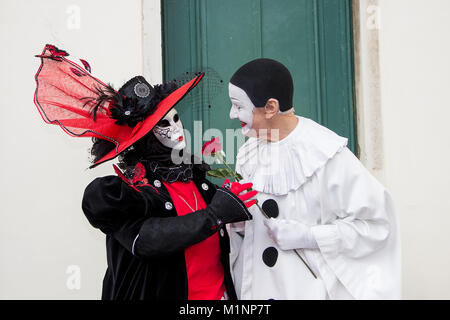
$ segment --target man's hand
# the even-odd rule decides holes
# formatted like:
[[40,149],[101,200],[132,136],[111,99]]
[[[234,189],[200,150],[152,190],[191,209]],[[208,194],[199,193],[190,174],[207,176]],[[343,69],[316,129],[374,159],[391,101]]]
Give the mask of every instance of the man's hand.
[[281,250],[303,249],[301,248],[310,249],[314,249],[318,248],[317,243],[311,231],[310,227],[297,221],[293,220],[277,219],[272,218],[264,220],[264,223],[268,230],[267,230],[269,235],[278,246]]

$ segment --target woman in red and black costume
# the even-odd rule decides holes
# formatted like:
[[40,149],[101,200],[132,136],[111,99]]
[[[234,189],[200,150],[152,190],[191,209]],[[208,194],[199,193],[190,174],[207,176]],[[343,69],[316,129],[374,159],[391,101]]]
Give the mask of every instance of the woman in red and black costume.
[[173,82],[152,87],[142,76],[134,77],[116,91],[90,74],[90,66],[85,60],[81,60],[84,68],[66,58],[68,53],[51,45],[47,45],[40,56],[41,64],[36,75],[35,103],[45,122],[59,125],[67,133],[73,136],[92,137],[94,142],[91,152],[93,156],[93,167],[119,156],[119,168],[114,166],[117,175],[97,178],[87,186],[82,202],[82,209],[91,224],[106,234],[107,258],[108,267],[103,282],[102,299],[175,299],[179,300],[196,299],[236,299],[229,268],[229,240],[225,226],[228,223],[248,220],[252,218],[247,208],[254,204],[256,191],[246,192],[252,185],[235,183],[217,187],[206,179],[207,164],[189,157],[190,163],[173,164],[172,153],[182,154],[185,146],[182,123],[173,107],[203,78],[202,72],[184,85],[178,86]]

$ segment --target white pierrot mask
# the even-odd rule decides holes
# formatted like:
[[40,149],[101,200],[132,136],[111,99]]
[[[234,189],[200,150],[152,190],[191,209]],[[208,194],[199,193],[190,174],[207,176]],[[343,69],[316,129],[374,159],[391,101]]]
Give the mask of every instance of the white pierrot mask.
[[186,145],[184,134],[183,126],[176,109],[173,108],[168,112],[164,118],[162,118],[152,130],[157,139],[165,146],[172,149],[179,150],[184,149]]
[[238,119],[241,123],[242,133],[245,137],[251,135],[251,132],[253,120],[253,110],[256,108],[244,90],[230,83],[229,84],[229,96],[232,103],[231,109],[229,115],[231,119]]

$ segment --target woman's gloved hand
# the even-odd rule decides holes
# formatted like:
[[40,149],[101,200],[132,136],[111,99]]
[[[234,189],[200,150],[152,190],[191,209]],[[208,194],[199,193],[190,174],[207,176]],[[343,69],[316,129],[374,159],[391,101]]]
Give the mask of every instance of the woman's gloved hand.
[[216,232],[225,224],[251,220],[252,216],[247,207],[252,205],[257,201],[251,199],[257,192],[249,192],[244,194],[244,190],[251,187],[253,184],[230,184],[229,187],[233,186],[232,190],[227,188],[217,188],[215,193],[210,202],[205,208],[187,214],[182,216],[168,217],[151,217],[144,221],[138,233],[139,237],[134,234],[133,240],[136,240],[132,250],[135,255],[142,257],[155,257],[162,256],[179,251],[204,240]]
[[252,187],[252,183],[241,184],[237,182],[232,183],[227,179],[221,188],[218,188],[210,203],[205,210],[216,218],[217,225],[244,221],[252,219],[252,216],[248,210],[249,207],[256,203],[256,199],[250,199],[257,194],[257,191],[244,192],[248,189]]
[[254,197],[255,197],[258,192],[256,190],[252,190],[244,193],[242,192],[252,188],[253,184],[251,183],[247,183],[241,184],[238,182],[231,182],[227,178],[222,186],[222,187],[227,189],[234,193],[246,206],[248,208],[257,203],[257,199],[250,199]]

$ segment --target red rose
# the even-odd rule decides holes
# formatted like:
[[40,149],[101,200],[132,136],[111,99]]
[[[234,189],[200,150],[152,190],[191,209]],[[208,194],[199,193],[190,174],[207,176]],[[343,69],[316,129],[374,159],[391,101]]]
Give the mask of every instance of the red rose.
[[221,145],[218,137],[214,137],[209,141],[205,143],[202,147],[202,154],[205,156],[214,156],[215,154],[216,153],[221,150]]
[[134,169],[133,177],[131,183],[134,184],[135,184],[144,180],[146,173],[146,172],[145,168],[142,163],[137,163]]

